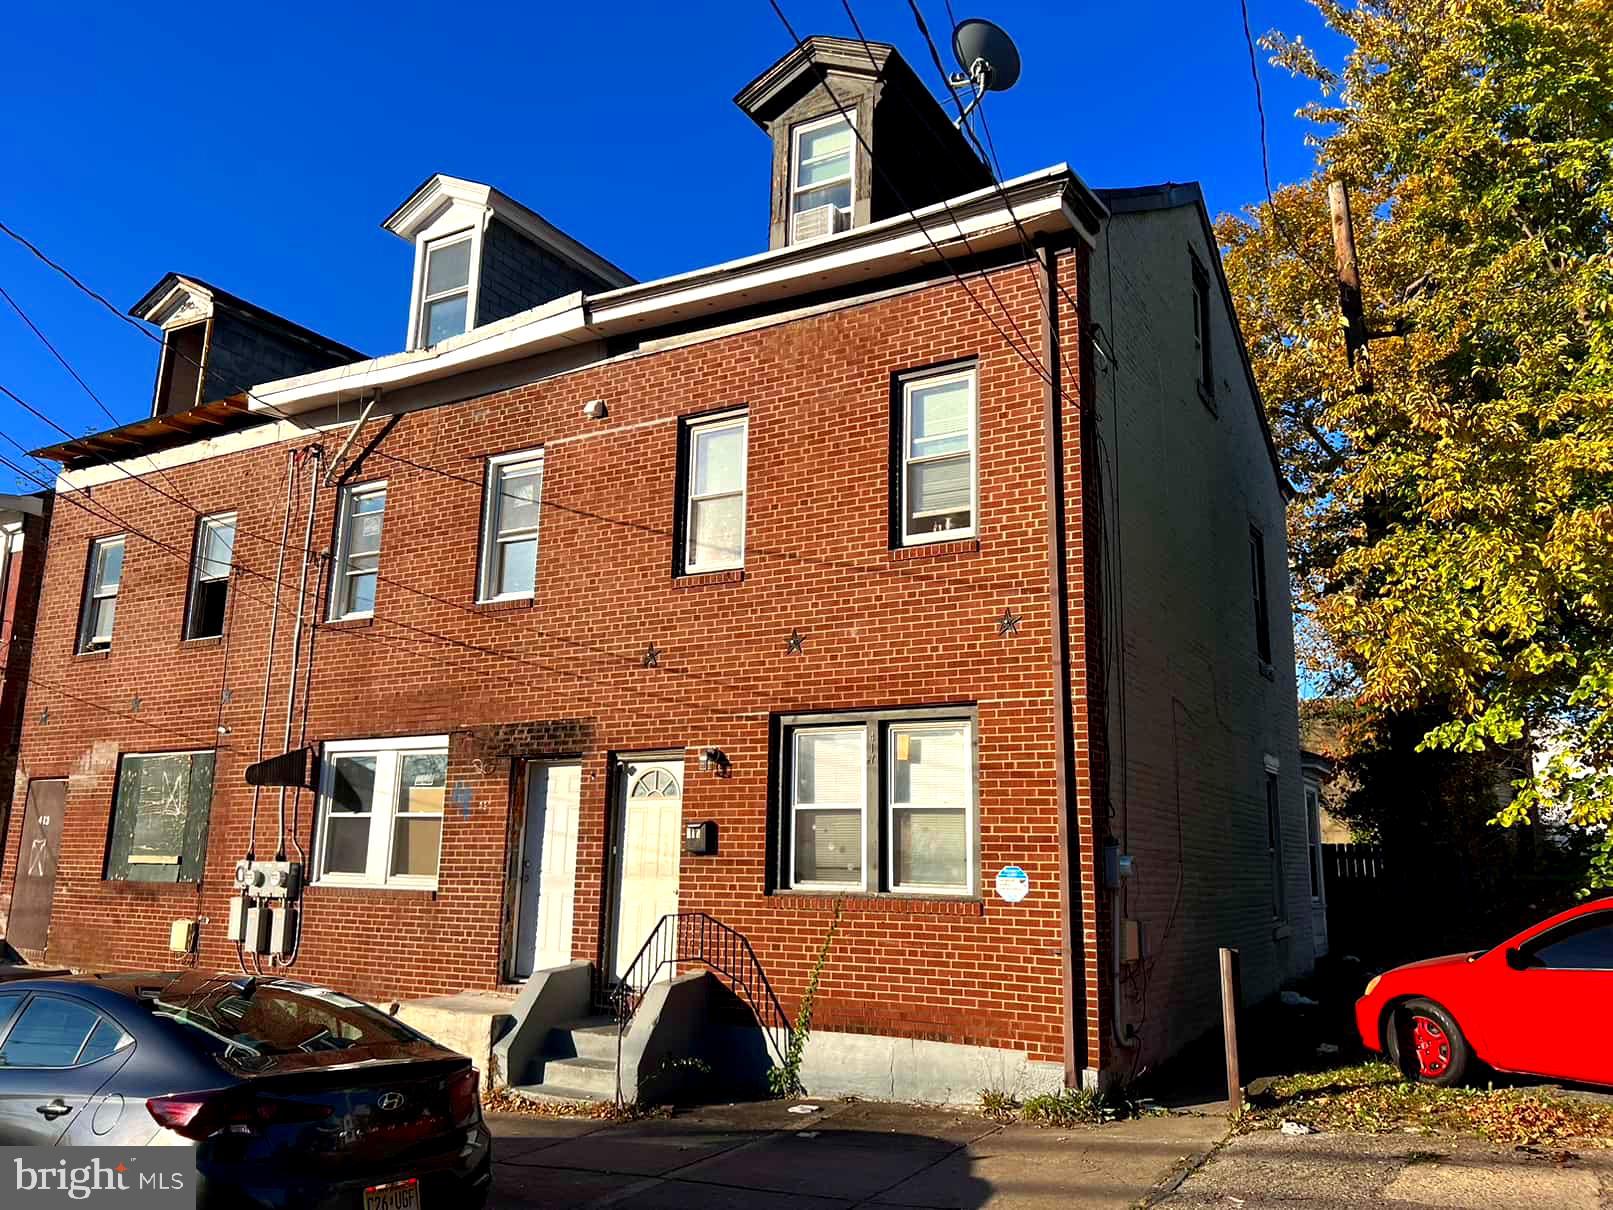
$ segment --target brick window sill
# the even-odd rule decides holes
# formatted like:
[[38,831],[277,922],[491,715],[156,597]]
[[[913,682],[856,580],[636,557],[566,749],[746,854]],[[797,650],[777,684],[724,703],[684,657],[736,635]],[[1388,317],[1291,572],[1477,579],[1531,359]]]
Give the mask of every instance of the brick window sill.
[[[845,912],[849,914],[876,915],[886,914],[899,915],[984,916],[984,900],[974,897],[933,897],[862,893],[844,895]],[[770,898],[776,910],[820,913],[832,912],[839,895],[831,893],[784,892],[773,892]]]
[[340,630],[359,629],[372,626],[374,622],[373,616],[355,618],[328,620],[319,623],[319,628],[325,630]]
[[182,639],[179,644],[179,650],[186,651],[205,650],[222,645],[224,637],[221,635]]
[[478,613],[493,615],[520,612],[530,610],[535,607],[535,599],[530,597],[510,600],[479,602],[474,603],[473,608]]
[[677,590],[687,590],[730,585],[737,585],[743,583],[746,577],[745,569],[731,569],[720,571],[676,576],[672,582],[672,587]]
[[112,652],[110,648],[93,651],[75,651],[75,659],[89,661],[110,659]]
[[960,555],[977,555],[981,549],[979,539],[966,539],[955,541],[926,543],[892,549],[888,553],[889,562],[900,563],[915,559]]

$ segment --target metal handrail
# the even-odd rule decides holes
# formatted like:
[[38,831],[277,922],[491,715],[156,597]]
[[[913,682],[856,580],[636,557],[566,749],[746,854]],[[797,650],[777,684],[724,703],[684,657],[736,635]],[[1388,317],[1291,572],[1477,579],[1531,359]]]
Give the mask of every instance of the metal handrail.
[[704,912],[663,914],[611,992],[610,1000],[617,1026],[617,1102],[621,1101],[621,1053],[623,1036],[645,993],[666,967],[682,963],[700,963],[725,981],[748,1005],[777,1061],[784,1062],[793,1028],[746,936]]

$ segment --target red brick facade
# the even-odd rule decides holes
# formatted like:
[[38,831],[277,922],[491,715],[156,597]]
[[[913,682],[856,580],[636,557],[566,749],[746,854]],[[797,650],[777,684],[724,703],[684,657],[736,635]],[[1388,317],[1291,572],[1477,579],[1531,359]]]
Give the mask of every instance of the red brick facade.
[[[50,512],[48,500],[43,502],[40,515],[16,511],[11,529],[0,529],[0,786],[8,791],[5,801],[0,803],[0,828],[9,826],[10,791],[18,768],[18,749],[30,683],[33,630],[39,598]],[[0,884],[0,917],[9,909],[9,884]]]
[[[708,912],[747,935],[791,1012],[831,917],[829,897],[768,891],[771,720],[778,714],[968,703],[978,713],[978,887],[970,898],[852,897],[819,993],[816,1027],[1007,1047],[1076,1071],[1105,1055],[1104,980],[1093,854],[1103,835],[1092,736],[1103,728],[1086,703],[1098,640],[1088,623],[1097,582],[1082,513],[1084,421],[1070,402],[1054,410],[1041,377],[1003,339],[1018,330],[1049,359],[1046,278],[1034,262],[990,274],[1007,312],[974,280],[996,326],[952,279],[734,334],[614,359],[509,391],[370,421],[340,471],[347,482],[388,481],[379,588],[374,621],[317,625],[306,723],[308,740],[450,733],[450,798],[436,892],[309,888],[295,976],[382,1000],[497,986],[504,978],[505,893],[523,757],[580,757],[583,775],[573,956],[600,959],[611,760],[620,753],[675,750],[684,754],[683,818],[719,824],[719,854],[681,860],[680,907]],[[234,864],[249,846],[251,796],[241,772],[256,756],[273,584],[286,496],[286,443],[176,465],[152,483],[204,512],[237,511],[236,578],[223,640],[181,641],[195,513],[137,482],[113,482],[57,501],[33,661],[49,722],[28,721],[12,806],[21,806],[29,778],[68,778],[70,787],[47,958],[80,967],[169,966],[169,921],[201,916],[199,965],[234,968],[223,926]],[[964,357],[978,360],[979,539],[894,552],[889,545],[892,375]],[[134,884],[102,880],[119,754],[217,746],[207,865],[200,884]],[[743,404],[750,414],[745,573],[675,580],[672,552],[679,417]],[[546,451],[537,595],[528,609],[475,605],[484,459],[537,446]],[[111,652],[73,654],[87,548],[93,536],[129,533]],[[297,481],[268,721],[268,753],[280,750],[309,469]],[[1063,428],[1067,611],[1059,618],[1050,493],[1054,416]],[[1079,317],[1059,296],[1063,384],[1072,397],[1086,388]],[[1061,626],[1072,688],[1070,819],[1060,810]],[[1026,869],[1032,894],[1016,905],[996,897],[991,878],[1006,863]],[[313,797],[289,797],[288,845],[311,848]],[[255,851],[265,858],[276,845],[276,792],[260,798]],[[1083,297],[1085,250],[1058,253],[1060,278],[1071,296]],[[337,491],[319,490],[314,549],[332,542]],[[0,896],[10,894],[21,840],[15,825],[6,838]],[[712,745],[730,758],[728,777],[700,771],[696,757]],[[333,456],[346,431],[300,435]],[[605,399],[609,419],[584,419],[584,402]],[[1017,634],[998,634],[1005,609],[1021,618]]]

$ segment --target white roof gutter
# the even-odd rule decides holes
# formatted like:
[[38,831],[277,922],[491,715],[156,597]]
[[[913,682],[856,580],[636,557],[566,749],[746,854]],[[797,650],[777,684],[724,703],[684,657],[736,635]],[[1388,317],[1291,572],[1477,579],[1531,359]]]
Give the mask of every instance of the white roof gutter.
[[390,391],[617,335],[698,320],[732,310],[777,302],[794,296],[855,287],[953,257],[998,250],[1023,238],[1073,232],[1092,244],[1106,208],[1066,165],[1062,164],[986,189],[807,244],[790,246],[674,276],[593,295],[574,294],[423,349],[271,382],[252,390],[251,409],[291,415],[380,390]]

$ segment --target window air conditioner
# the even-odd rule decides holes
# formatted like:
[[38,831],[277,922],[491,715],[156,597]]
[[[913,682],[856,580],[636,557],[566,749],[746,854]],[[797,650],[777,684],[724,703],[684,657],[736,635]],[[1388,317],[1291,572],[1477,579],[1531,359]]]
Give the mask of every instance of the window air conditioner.
[[797,212],[793,217],[792,243],[798,243],[825,237],[846,229],[849,225],[849,215],[833,204],[826,204]]

